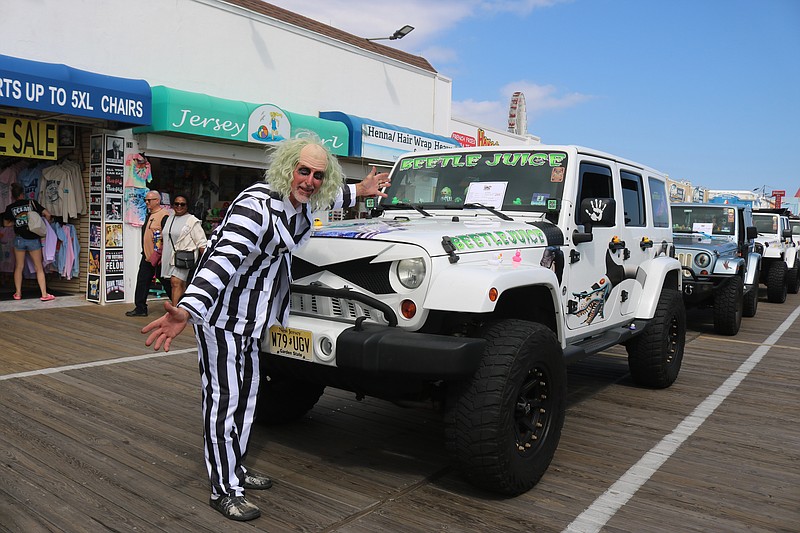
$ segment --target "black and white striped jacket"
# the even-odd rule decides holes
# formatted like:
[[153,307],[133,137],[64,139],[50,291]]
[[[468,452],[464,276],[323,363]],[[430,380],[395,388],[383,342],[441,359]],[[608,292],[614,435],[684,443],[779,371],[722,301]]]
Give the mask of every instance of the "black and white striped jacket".
[[[266,329],[276,323],[285,324],[289,313],[291,274],[291,252],[311,237],[312,213],[308,204],[303,204],[296,210],[289,200],[270,190],[267,183],[259,182],[242,191],[230,205],[223,220],[212,235],[205,250],[198,263],[198,268],[178,305],[190,313],[190,322],[197,324],[204,323],[245,336],[261,338]],[[344,185],[331,208],[352,207],[356,202],[355,185]]]

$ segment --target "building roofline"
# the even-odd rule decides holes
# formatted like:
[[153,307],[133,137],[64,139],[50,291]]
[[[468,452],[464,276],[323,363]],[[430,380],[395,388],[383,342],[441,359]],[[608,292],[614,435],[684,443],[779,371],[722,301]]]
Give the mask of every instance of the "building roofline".
[[347,44],[377,55],[383,56],[435,74],[439,74],[425,58],[408,53],[352,34],[266,2],[262,0],[220,0],[220,1],[279,21]]

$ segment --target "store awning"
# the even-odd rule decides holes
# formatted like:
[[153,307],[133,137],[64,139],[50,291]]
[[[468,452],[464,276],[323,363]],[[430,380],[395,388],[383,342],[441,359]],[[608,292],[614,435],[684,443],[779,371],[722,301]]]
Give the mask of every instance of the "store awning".
[[347,155],[348,131],[342,123],[286,111],[272,104],[258,104],[232,100],[155,85],[152,89],[152,122],[149,126],[133,128],[134,133],[165,132],[188,134],[225,140],[268,145],[289,138],[314,134],[336,155]]
[[403,153],[443,148],[460,147],[459,143],[452,138],[420,131],[336,111],[320,112],[320,117],[333,121],[338,121],[346,125],[349,132],[350,142],[348,152],[349,156],[392,162],[397,160]]
[[123,78],[86,71],[60,64],[35,61],[0,55],[0,105],[19,108],[36,110],[71,116],[87,117],[133,125],[149,124],[151,117],[151,94],[149,85],[145,80]]

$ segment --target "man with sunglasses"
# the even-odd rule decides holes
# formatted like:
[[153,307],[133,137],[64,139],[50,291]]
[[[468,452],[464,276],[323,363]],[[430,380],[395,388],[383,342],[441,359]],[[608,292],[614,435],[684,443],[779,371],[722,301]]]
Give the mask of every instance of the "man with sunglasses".
[[171,342],[191,321],[195,331],[201,375],[206,466],[212,487],[210,505],[229,519],[244,521],[260,517],[259,508],[245,499],[244,489],[267,489],[273,484],[268,477],[248,471],[244,465],[259,385],[259,341],[266,329],[275,324],[286,324],[289,312],[291,252],[310,238],[314,210],[354,206],[358,196],[387,196],[379,190],[389,185],[388,174],[371,171],[358,185],[346,185],[341,167],[319,140],[307,138],[286,140],[275,149],[265,181],[249,186],[231,203],[222,222],[212,234],[195,273],[177,307],[165,302],[166,314],[143,328],[142,333],[150,333],[145,345],[169,350]]
[[[142,228],[142,255],[137,275],[137,281],[134,296],[135,309],[126,312],[126,316],[133,317],[144,317],[148,316],[147,298],[152,280],[158,269],[160,273],[160,267],[154,266],[151,262],[151,257],[155,252],[156,237],[162,233],[169,212],[160,206],[160,193],[155,190],[151,190],[146,193],[144,200],[148,212],[148,216]],[[165,284],[159,273],[159,278],[164,289],[169,297],[170,289],[169,279]]]

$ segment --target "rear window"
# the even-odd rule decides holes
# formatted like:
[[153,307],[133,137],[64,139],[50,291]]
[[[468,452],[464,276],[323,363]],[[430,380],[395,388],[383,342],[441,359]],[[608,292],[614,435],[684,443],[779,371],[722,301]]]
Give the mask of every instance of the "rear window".
[[653,177],[649,177],[648,182],[653,213],[653,223],[654,227],[666,228],[670,228],[670,214],[668,204],[667,194],[665,182]]

